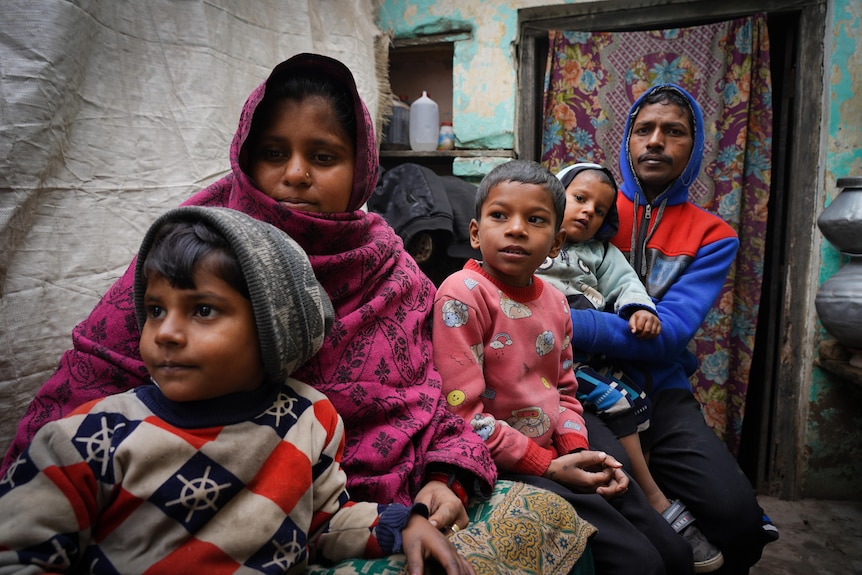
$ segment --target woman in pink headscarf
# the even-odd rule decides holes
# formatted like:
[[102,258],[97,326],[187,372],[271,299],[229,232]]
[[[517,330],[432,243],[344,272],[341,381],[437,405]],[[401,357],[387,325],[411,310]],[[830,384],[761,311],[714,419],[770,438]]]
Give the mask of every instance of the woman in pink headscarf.
[[[345,422],[346,446],[342,463],[352,499],[409,504],[414,501],[428,504],[432,522],[442,529],[461,530],[469,524],[466,509],[470,496],[488,497],[495,485],[497,471],[482,440],[459,418],[448,411],[441,399],[441,381],[433,365],[429,318],[434,292],[433,284],[420,270],[390,226],[378,215],[360,210],[377,183],[378,158],[372,120],[358,93],[351,72],[339,61],[315,54],[299,54],[278,65],[246,101],[230,151],[232,173],[193,196],[184,205],[229,207],[270,223],[289,233],[306,250],[317,278],[327,292],[335,309],[335,323],[318,354],[293,375],[328,395]],[[133,263],[73,333],[74,348],[63,354],[58,371],[42,386],[27,411],[2,465],[7,469],[41,426],[66,414],[86,401],[132,388],[146,381],[147,373],[140,358],[133,300]]]

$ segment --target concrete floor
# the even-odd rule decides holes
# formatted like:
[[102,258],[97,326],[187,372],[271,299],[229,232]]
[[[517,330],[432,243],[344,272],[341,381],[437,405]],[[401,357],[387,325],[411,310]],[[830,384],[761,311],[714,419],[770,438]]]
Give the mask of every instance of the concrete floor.
[[779,529],[781,539],[766,546],[761,561],[750,570],[750,575],[862,575],[862,501],[830,501],[806,499],[797,501],[787,501],[776,498],[760,496],[758,501]]

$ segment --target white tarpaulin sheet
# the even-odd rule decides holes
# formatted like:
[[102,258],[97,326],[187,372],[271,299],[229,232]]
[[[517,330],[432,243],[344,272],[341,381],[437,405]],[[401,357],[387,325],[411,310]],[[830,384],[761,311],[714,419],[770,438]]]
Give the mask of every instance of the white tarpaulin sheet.
[[228,149],[245,99],[279,61],[302,51],[318,52],[340,59],[352,69],[360,91],[374,115],[378,109],[377,44],[381,36],[373,21],[371,0],[103,0],[3,0],[0,4],[0,351],[0,448],[4,453],[20,418],[39,386],[53,373],[62,352],[71,346],[70,333],[130,262],[147,227],[160,214],[229,171]]

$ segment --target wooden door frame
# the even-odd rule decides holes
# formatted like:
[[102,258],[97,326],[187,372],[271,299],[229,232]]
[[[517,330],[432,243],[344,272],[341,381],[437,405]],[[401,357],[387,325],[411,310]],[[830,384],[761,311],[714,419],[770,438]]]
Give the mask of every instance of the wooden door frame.
[[808,392],[813,372],[814,334],[807,321],[816,286],[814,266],[818,264],[815,241],[816,215],[821,211],[818,190],[822,106],[826,0],[606,0],[600,1],[522,9],[518,11],[518,82],[516,130],[516,153],[519,158],[538,160],[540,155],[542,91],[545,62],[539,44],[547,41],[547,32],[552,29],[595,31],[645,30],[696,25],[758,13],[795,12],[799,14],[796,75],[785,88],[794,94],[790,113],[793,130],[789,137],[786,177],[777,179],[785,188],[772,191],[781,195],[787,215],[788,244],[776,278],[781,306],[777,311],[777,326],[773,326],[769,373],[773,381],[765,383],[771,391],[764,396],[767,417],[760,431],[769,437],[768,444],[758,451],[758,468],[764,472],[758,483],[758,491],[787,499],[797,499],[801,496],[804,473],[804,445],[809,399]]

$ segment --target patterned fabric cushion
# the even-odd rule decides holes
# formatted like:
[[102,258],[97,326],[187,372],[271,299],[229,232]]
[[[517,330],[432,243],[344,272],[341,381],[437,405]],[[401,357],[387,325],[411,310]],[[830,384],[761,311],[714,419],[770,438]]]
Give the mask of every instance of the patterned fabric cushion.
[[[453,535],[451,539],[461,555],[466,557],[478,575],[564,575],[570,573],[578,562],[576,573],[585,575],[593,573],[592,560],[587,548],[588,539],[597,531],[594,526],[579,517],[570,505],[557,495],[523,483],[499,480],[489,500],[472,502],[468,509],[470,520],[469,526]],[[400,554],[377,560],[350,560],[341,562],[331,568],[311,565],[305,572],[311,575],[402,575],[406,573],[404,555]]]

